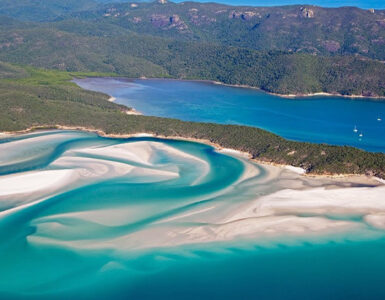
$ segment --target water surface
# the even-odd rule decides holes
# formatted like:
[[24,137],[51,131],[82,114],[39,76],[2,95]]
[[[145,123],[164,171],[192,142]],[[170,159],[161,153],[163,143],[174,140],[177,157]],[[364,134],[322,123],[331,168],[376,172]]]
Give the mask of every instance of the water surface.
[[[126,139],[103,138],[94,134],[75,131],[47,131],[0,139],[0,299],[368,299],[384,299],[383,272],[385,265],[385,237],[381,222],[371,222],[369,216],[384,220],[384,209],[379,201],[385,187],[372,187],[305,178],[284,169],[257,165],[241,157],[219,153],[209,146],[190,142],[141,137]],[[338,191],[351,195],[344,215],[332,216],[328,210],[341,196]],[[324,208],[315,207],[312,213],[305,214],[313,192],[332,201]],[[286,203],[306,199],[305,207],[299,202],[294,213]],[[363,205],[362,194],[369,196]]]
[[[216,85],[204,82],[169,80],[120,80],[109,78],[88,78],[74,81],[83,88],[107,93],[117,98],[116,103],[132,107],[146,115],[175,118],[188,121],[211,122],[225,124],[238,124],[262,128],[292,140],[339,145],[348,145],[375,152],[385,152],[385,101],[365,99],[353,99],[338,97],[318,97],[294,99],[287,99],[267,94],[257,90]],[[357,132],[352,131],[356,125]]]

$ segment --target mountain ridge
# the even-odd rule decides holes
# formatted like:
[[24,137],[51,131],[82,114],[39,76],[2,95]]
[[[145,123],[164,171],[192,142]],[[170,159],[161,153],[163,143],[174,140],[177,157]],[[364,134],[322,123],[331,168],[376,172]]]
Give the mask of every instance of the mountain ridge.
[[[327,9],[311,6],[294,6],[258,8],[228,6],[214,3],[205,4],[193,2],[175,3],[153,3],[128,3],[108,4],[91,8],[86,11],[74,11],[50,21],[29,22],[0,17],[0,60],[21,65],[31,65],[42,68],[86,72],[106,72],[129,77],[152,77],[211,80],[233,85],[244,85],[258,88],[271,93],[301,95],[324,93],[352,96],[385,97],[385,67],[383,62],[385,53],[385,18],[385,11],[371,11],[354,8]],[[61,2],[68,4],[67,0],[55,0]],[[30,0],[16,0],[17,3]]]

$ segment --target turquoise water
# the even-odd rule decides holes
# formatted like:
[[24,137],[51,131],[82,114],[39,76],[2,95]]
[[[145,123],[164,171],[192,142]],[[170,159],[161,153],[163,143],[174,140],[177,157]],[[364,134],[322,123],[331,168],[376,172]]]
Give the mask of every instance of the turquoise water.
[[[76,80],[77,84],[84,88],[104,92],[117,98],[116,102],[132,107],[146,115],[176,118],[182,120],[246,125],[262,128],[292,140],[339,145],[348,145],[375,152],[385,152],[385,101],[362,99],[353,99],[337,97],[319,97],[295,99],[286,99],[264,93],[257,90],[230,87],[202,82],[167,80],[139,80],[127,81],[108,78],[92,78],[88,79]],[[357,132],[352,131],[356,125]]]
[[[256,199],[292,188],[310,190],[318,186],[335,186],[335,184],[306,179],[288,171],[277,172],[252,163],[241,157],[217,153],[212,147],[197,143],[142,137],[123,139],[102,138],[94,134],[74,131],[49,131],[0,139],[0,299],[384,299],[383,272],[385,265],[385,244],[384,231],[363,222],[363,215],[339,217],[349,223],[348,229],[338,230],[338,218],[315,213],[337,229],[323,234],[316,226],[310,234],[297,233],[299,223],[278,227],[280,223],[293,217],[291,212],[279,211],[274,214],[267,231],[258,231],[259,226],[263,226],[266,215],[257,216],[264,206],[258,201],[257,215],[248,218],[241,214]],[[243,226],[235,235],[233,229],[239,224],[255,224],[260,224],[254,233],[242,234]],[[301,229],[311,228],[313,217],[299,214],[296,218],[305,224]]]
[[[380,0],[309,0],[305,1],[293,0],[269,0],[271,1],[263,0],[219,0],[214,2],[227,4],[232,5],[239,5],[262,6],[274,6],[287,5],[304,4],[315,5],[325,7],[330,7],[353,6],[358,7],[366,9],[372,8],[379,9],[385,9],[385,5],[384,1]],[[208,0],[202,0],[198,2],[213,2]],[[184,2],[182,1],[175,1],[178,2]]]

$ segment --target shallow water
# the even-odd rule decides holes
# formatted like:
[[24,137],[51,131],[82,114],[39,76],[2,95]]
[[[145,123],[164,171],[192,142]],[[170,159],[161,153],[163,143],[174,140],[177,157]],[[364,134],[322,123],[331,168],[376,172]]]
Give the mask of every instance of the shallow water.
[[[103,138],[94,134],[74,131],[48,131],[0,139],[0,299],[248,299],[252,298],[269,299],[383,299],[385,295],[382,279],[385,262],[385,240],[381,222],[370,222],[364,217],[371,213],[382,219],[384,207],[371,206],[383,192],[383,187],[357,187],[353,184],[308,179],[287,170],[254,164],[239,156],[231,156],[216,152],[212,147],[197,143],[142,137],[126,139]],[[360,196],[349,198],[352,205],[344,215],[329,216],[328,207],[339,201],[338,191],[367,194],[366,204],[359,206]],[[332,202],[320,209],[308,211],[308,206],[299,204],[294,214],[285,203],[298,200],[303,192],[307,203],[309,193],[319,191],[322,199],[331,198]]]
[[[132,107],[146,115],[175,118],[183,120],[227,124],[239,124],[262,128],[292,140],[339,145],[348,145],[375,152],[385,152],[385,101],[362,99],[352,99],[337,97],[318,97],[294,99],[286,99],[264,93],[255,89],[236,88],[202,82],[167,80],[136,80],[130,81],[107,78],[91,78],[74,81],[80,86],[87,89],[104,92],[117,98],[116,103]],[[357,132],[352,131],[356,125]],[[377,118],[384,119],[378,122]]]

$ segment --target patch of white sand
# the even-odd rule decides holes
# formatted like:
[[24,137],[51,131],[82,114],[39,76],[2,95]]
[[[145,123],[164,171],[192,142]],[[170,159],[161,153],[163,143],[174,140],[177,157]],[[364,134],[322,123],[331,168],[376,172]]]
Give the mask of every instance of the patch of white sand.
[[74,171],[69,169],[64,169],[62,170],[57,170],[35,171],[18,174],[2,176],[0,178],[0,196],[11,196],[17,194],[22,194],[33,193],[39,191],[44,191],[45,192],[55,190],[68,185],[72,183],[77,178],[74,178]]
[[136,134],[131,135],[134,137],[154,137],[154,136],[153,134],[145,133],[138,133]]
[[79,134],[75,132],[67,132],[69,133],[53,134],[46,135],[40,136],[31,136],[30,138],[26,139],[12,141],[5,143],[0,144],[0,166],[28,161],[39,157],[51,149],[48,148],[52,145],[59,144],[60,142],[73,137],[79,136]]
[[289,170],[293,172],[301,175],[306,173],[306,170],[302,168],[298,167],[294,167],[294,166],[287,165],[286,167],[285,165],[285,169]]
[[255,200],[246,207],[242,207],[239,211],[233,215],[230,219],[236,219],[259,216],[266,216],[285,213],[289,214],[293,213],[298,214],[355,214],[360,213],[364,214],[376,211],[385,211],[385,198],[383,198],[385,191],[385,186],[380,186],[376,187],[357,187],[330,189],[320,188],[316,188],[305,190],[301,190],[285,189]]
[[380,212],[382,213],[373,214],[369,214],[364,217],[364,220],[370,225],[377,228],[381,229],[385,229],[385,212]]
[[223,148],[217,151],[220,153],[221,153],[233,155],[240,157],[249,158],[250,156],[250,154],[243,152],[241,152],[241,151],[229,148]]
[[[33,220],[37,230],[36,234],[28,236],[29,242],[59,244],[71,247],[92,249],[105,248],[121,251],[132,249],[155,247],[166,247],[186,244],[225,241],[237,238],[262,238],[271,236],[325,234],[353,229],[367,224],[385,230],[385,186],[369,187],[341,187],[336,179],[312,179],[303,177],[304,169],[289,166],[282,168],[267,165],[262,167],[241,158],[245,165],[244,171],[238,182],[223,189],[190,201],[198,201],[213,198],[222,193],[228,196],[223,201],[203,202],[196,206],[188,206],[191,202],[167,204],[154,201],[147,203],[128,203],[117,208],[106,207],[105,209],[77,211],[47,216]],[[0,177],[0,200],[10,197],[29,199],[28,195],[40,193],[41,197],[69,186],[73,187],[99,180],[118,177],[122,180],[145,182],[156,182],[180,177],[179,171],[195,165],[199,172],[193,184],[203,180],[210,171],[210,164],[201,158],[160,142],[140,141],[105,146],[93,146],[67,151],[50,165],[51,170],[45,170],[13,174]],[[68,138],[66,134],[61,134],[8,143],[0,151],[11,152],[19,147],[26,148],[42,144]],[[120,235],[113,230],[109,237],[109,229],[151,219],[154,215],[158,216],[147,225],[139,226],[134,230],[123,231]],[[362,214],[366,223],[328,218],[332,215],[347,215]],[[90,222],[106,227],[105,238],[100,238],[92,229]],[[232,197],[238,193],[244,196],[243,188],[247,189],[248,197],[245,201],[233,201]],[[176,160],[177,164],[165,163],[158,156],[160,152]],[[29,205],[25,204],[1,213],[0,216]],[[233,150],[225,149],[221,152],[237,155],[241,155]],[[71,240],[71,231],[77,236],[87,236],[87,238],[75,238]],[[60,220],[72,220],[75,222],[61,222]],[[182,211],[174,210],[179,207],[183,207]],[[167,217],[159,217],[163,212]]]
[[385,180],[377,177],[373,177],[373,179],[383,184],[385,184]]

